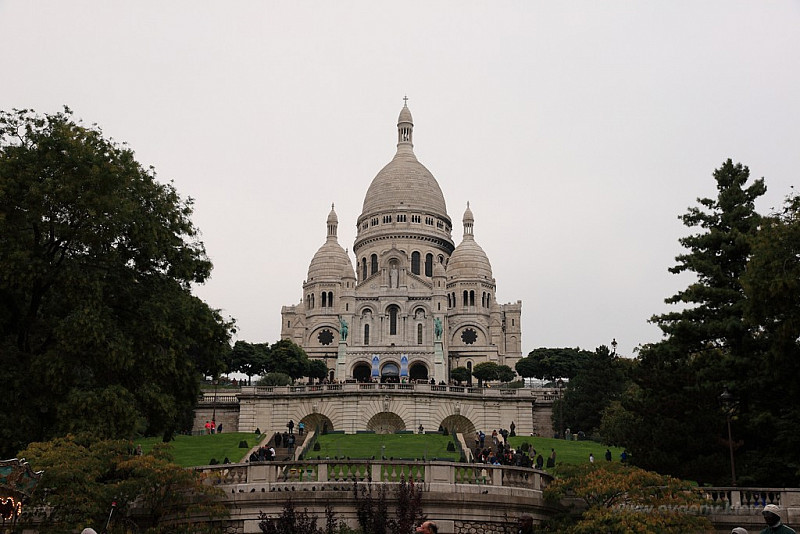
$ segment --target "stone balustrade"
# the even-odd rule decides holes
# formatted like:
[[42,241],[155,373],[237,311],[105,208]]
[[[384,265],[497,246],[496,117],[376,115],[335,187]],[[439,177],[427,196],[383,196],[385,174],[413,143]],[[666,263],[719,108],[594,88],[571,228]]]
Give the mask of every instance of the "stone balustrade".
[[488,399],[498,399],[511,397],[520,398],[526,398],[543,403],[551,403],[558,398],[558,390],[551,388],[531,388],[475,387],[444,385],[434,385],[427,383],[397,383],[393,384],[346,382],[345,383],[314,385],[286,386],[242,386],[240,393],[233,393],[227,392],[223,394],[205,391],[200,401],[203,404],[237,404],[241,395],[250,396],[303,396],[311,394],[322,395],[328,394],[380,392],[393,393],[429,393],[456,396],[476,397]]

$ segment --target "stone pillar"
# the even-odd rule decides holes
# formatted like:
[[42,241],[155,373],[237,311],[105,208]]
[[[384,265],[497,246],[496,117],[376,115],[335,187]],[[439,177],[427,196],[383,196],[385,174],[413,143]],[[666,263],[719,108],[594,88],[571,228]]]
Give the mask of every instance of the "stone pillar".
[[446,369],[443,348],[442,340],[436,340],[434,343],[434,371],[433,376],[437,384],[443,381],[447,383]]
[[347,378],[346,373],[346,364],[347,348],[348,344],[347,341],[340,341],[338,348],[338,355],[336,365],[335,378],[336,378],[343,382]]

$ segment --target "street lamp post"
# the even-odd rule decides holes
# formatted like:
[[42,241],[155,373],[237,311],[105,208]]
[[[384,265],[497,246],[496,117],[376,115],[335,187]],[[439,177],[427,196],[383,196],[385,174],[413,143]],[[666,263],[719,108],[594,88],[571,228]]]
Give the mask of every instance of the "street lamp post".
[[560,433],[559,435],[561,439],[565,439],[564,430],[563,407],[563,395],[564,381],[560,377],[556,383],[559,391],[559,415]]
[[726,417],[731,470],[731,476],[732,486],[736,486],[735,464],[733,448],[733,444],[731,426],[731,420],[736,408],[736,399],[734,395],[730,393],[726,385],[723,392],[719,397],[721,403],[725,411]]

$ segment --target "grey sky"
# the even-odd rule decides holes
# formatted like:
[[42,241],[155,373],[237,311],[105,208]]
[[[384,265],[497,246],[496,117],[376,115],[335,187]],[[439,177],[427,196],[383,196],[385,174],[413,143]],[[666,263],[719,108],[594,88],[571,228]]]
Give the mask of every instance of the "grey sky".
[[668,274],[686,230],[676,218],[699,197],[716,194],[711,174],[728,156],[749,166],[753,177],[765,177],[769,191],[758,207],[763,213],[779,205],[797,179],[800,153],[800,1],[487,2],[81,2],[0,1],[0,107],[56,112],[64,103],[88,123],[98,123],[110,137],[130,143],[142,164],[155,166],[162,181],[173,180],[180,194],[196,199],[195,219],[215,267],[213,278],[197,294],[238,321],[240,340],[275,342],[280,334],[280,306],[299,302],[310,259],[326,238],[325,219],[333,201],[339,216],[339,243],[350,250],[364,196],[373,176],[394,156],[397,118],[406,93],[415,122],[415,153],[441,184],[459,244],[464,208],[469,200],[475,216],[475,237],[492,262],[499,302],[523,300],[523,353],[540,346],[578,346],[589,349],[617,338],[621,354],[630,355],[636,345],[657,340],[661,332],[646,319],[667,309],[662,300],[686,285],[692,278]]

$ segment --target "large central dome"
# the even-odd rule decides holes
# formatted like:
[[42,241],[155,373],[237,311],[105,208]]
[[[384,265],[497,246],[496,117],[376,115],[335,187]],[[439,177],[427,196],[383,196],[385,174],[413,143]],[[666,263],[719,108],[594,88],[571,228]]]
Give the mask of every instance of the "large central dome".
[[413,120],[408,107],[404,105],[398,120],[398,137],[397,152],[393,159],[374,178],[366,194],[360,219],[372,216],[380,212],[408,209],[437,216],[449,221],[443,194],[436,180],[428,169],[418,161],[413,151]]

